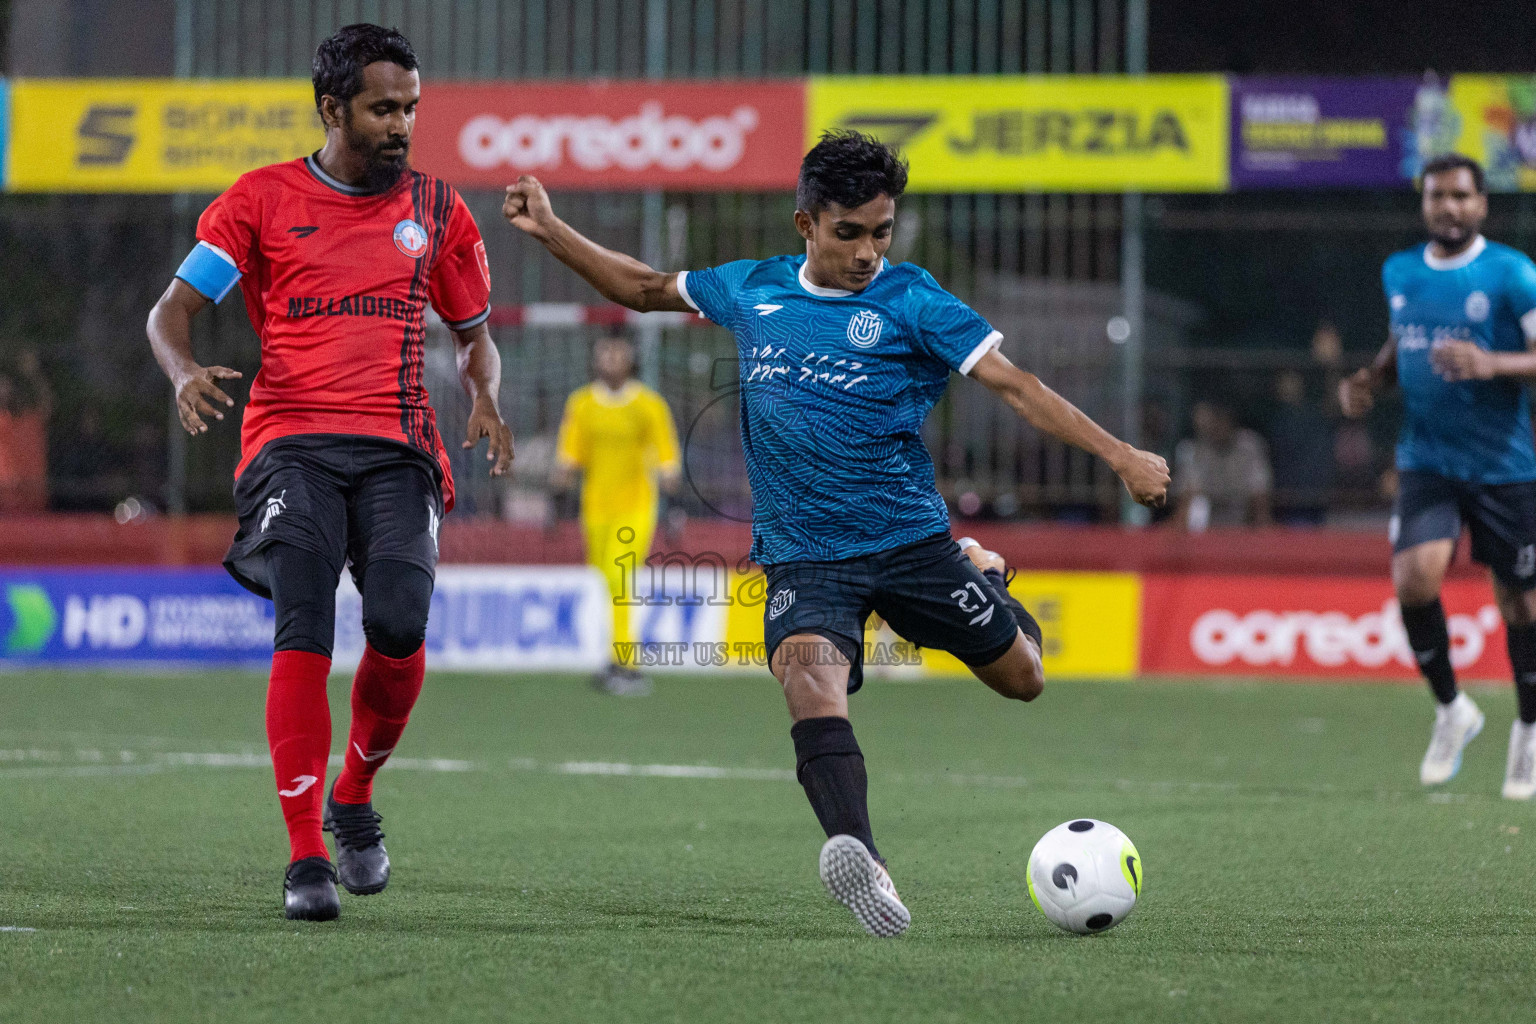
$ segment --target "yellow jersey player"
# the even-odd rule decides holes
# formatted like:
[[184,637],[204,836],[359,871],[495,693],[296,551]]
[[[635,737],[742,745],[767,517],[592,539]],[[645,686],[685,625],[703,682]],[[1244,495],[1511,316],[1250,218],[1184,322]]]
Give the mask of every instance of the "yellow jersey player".
[[594,382],[571,393],[566,403],[556,445],[555,487],[562,490],[572,487],[578,470],[582,476],[580,516],[585,537],[587,561],[603,573],[612,596],[614,659],[593,683],[600,688],[619,695],[644,695],[650,683],[618,654],[621,644],[634,641],[630,611],[637,599],[636,588],[657,525],[658,485],[667,495],[675,495],[680,475],[679,445],[670,410],[657,392],[634,379],[635,351],[629,339],[619,334],[598,339],[593,350]]

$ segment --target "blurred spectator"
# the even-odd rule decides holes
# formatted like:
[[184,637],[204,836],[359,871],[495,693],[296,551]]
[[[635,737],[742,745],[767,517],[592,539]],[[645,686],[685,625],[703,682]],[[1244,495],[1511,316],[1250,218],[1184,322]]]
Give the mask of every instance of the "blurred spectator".
[[123,469],[112,438],[107,433],[101,411],[93,403],[86,403],[75,417],[70,443],[63,445],[51,461],[50,468],[54,485],[50,505],[56,511],[102,511],[110,509],[117,497],[104,493],[109,480],[116,482],[123,478]]
[[1177,520],[1193,533],[1211,526],[1269,525],[1271,518],[1270,503],[1272,475],[1265,443],[1255,431],[1238,427],[1229,407],[1207,399],[1196,403],[1192,412],[1194,436],[1180,442],[1176,448],[1173,484],[1177,501]]
[[551,479],[555,463],[555,436],[547,431],[516,439],[516,457],[511,471],[502,487],[501,513],[504,520],[527,525],[552,527],[557,517]]
[[0,512],[11,514],[43,511],[47,504],[47,425],[52,406],[52,392],[44,376],[36,350],[26,347],[16,358],[16,377],[0,376]]
[[1325,522],[1329,493],[1335,477],[1334,430],[1319,403],[1309,402],[1304,377],[1297,370],[1285,370],[1276,379],[1276,396],[1279,404],[1268,431],[1274,478],[1275,518],[1284,525],[1319,526]]

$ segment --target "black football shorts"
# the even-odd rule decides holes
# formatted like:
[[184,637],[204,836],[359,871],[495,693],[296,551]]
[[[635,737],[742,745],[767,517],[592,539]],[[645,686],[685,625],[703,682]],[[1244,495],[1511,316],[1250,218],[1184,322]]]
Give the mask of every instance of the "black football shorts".
[[427,455],[403,443],[359,435],[309,434],[277,438],[264,446],[236,480],[235,493],[239,529],[223,565],[244,587],[265,598],[272,596],[266,550],[275,542],[295,546],[326,560],[337,576],[349,563],[359,590],[368,563],[382,559],[404,561],[436,574],[438,527],[444,512],[438,466]]
[[1015,642],[1018,626],[1009,609],[998,602],[988,581],[946,532],[889,551],[837,561],[797,561],[768,566],[764,623],[766,654],[771,665],[774,652],[787,637],[806,632],[829,639],[850,660],[849,693],[862,686],[863,636],[865,622],[871,611],[879,613],[898,635],[917,646],[945,650],[971,666],[985,665],[1003,656]]
[[1390,528],[1394,554],[1433,540],[1459,540],[1464,523],[1471,536],[1472,559],[1489,567],[1500,582],[1520,591],[1536,588],[1536,481],[1501,484],[1478,484],[1420,471],[1402,471]]

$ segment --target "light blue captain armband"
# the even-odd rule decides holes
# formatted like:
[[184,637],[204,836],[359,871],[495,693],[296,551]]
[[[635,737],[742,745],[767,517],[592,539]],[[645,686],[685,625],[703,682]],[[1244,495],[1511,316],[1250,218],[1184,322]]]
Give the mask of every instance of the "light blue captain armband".
[[240,279],[241,275],[232,257],[216,246],[200,241],[187,256],[175,275],[214,303],[220,302]]

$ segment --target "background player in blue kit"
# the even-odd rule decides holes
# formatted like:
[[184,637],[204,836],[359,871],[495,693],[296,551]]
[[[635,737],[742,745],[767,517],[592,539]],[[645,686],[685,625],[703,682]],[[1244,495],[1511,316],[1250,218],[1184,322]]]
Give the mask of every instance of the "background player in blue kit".
[[1479,230],[1488,212],[1483,173],[1476,161],[1452,154],[1426,163],[1422,178],[1422,207],[1430,242],[1392,255],[1383,266],[1383,283],[1391,314],[1390,337],[1372,364],[1341,383],[1341,404],[1346,415],[1360,416],[1371,407],[1375,390],[1395,380],[1404,394],[1404,419],[1395,458],[1401,485],[1392,520],[1392,574],[1409,642],[1439,704],[1429,747],[1421,766],[1421,780],[1426,786],[1446,782],[1458,772],[1464,748],[1482,728],[1484,716],[1456,684],[1440,590],[1464,524],[1470,529],[1473,558],[1491,569],[1496,600],[1505,622],[1520,714],[1511,731],[1503,796],[1529,800],[1536,792],[1536,458],[1526,383],[1536,378],[1536,264],[1519,251],[1484,239]]
[[1039,429],[1107,460],[1139,502],[1161,504],[1170,478],[1164,459],[1121,442],[997,351],[1003,336],[919,267],[884,262],[907,169],[888,147],[858,132],[825,134],[801,163],[795,219],[806,252],[682,273],[663,273],[587,239],[554,216],[543,187],[528,175],[509,188],[503,213],[608,298],[635,310],[697,311],[735,334],[740,367],[742,439],[754,501],[752,557],[767,569],[765,637],[770,665],[788,700],[799,779],[828,838],[820,857],[821,879],[872,935],[899,935],[911,921],[875,848],[868,816],[865,764],[848,719],[848,693],[860,687],[863,624],[873,610],[911,643],[950,651],[1002,696],[1031,701],[1043,689],[1039,626],[1006,589],[1001,558],[974,546],[964,553],[949,534],[949,519],[919,430],[955,371],[978,379]]

